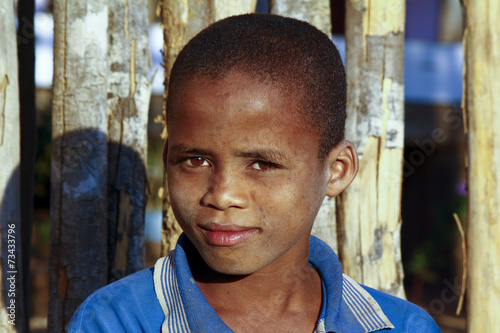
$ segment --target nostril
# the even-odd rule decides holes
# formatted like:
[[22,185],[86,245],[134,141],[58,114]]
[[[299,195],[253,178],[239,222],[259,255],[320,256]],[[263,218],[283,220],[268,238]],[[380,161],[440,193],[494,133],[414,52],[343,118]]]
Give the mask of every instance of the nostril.
[[248,200],[245,188],[239,184],[239,182],[233,180],[221,179],[219,177],[218,181],[214,181],[200,201],[200,205],[219,210],[225,210],[229,208],[246,208]]
[[209,199],[207,199],[208,191],[201,199],[199,203],[201,206],[218,210],[221,210],[215,204],[211,203],[211,200]]

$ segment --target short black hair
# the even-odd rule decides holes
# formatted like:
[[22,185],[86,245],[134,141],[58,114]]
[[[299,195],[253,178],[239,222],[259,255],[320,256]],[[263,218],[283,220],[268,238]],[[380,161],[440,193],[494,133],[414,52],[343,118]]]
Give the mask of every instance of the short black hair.
[[182,90],[183,84],[194,77],[207,77],[211,79],[223,79],[231,70],[237,70],[263,80],[269,80],[285,91],[300,98],[304,117],[308,126],[319,134],[319,157],[322,161],[334,146],[343,140],[346,116],[346,82],[345,71],[338,50],[328,36],[308,23],[294,19],[274,15],[260,14],[246,14],[226,18],[211,25],[191,39],[178,55],[171,71],[167,101],[167,124],[169,116],[169,107],[171,99]]

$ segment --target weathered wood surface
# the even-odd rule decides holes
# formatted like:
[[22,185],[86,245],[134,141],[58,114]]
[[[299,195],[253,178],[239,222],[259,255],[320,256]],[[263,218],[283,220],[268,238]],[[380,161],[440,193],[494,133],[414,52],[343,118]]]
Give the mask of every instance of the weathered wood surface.
[[97,1],[54,2],[55,36],[55,64],[53,114],[52,185],[51,277],[49,331],[64,331],[78,305],[93,291],[113,281],[144,268],[144,219],[147,196],[146,190],[147,124],[151,86],[149,78],[150,57],[149,53],[147,0],[109,1]]
[[144,268],[145,263],[144,242],[144,225],[147,196],[146,190],[147,186],[146,166],[147,160],[147,127],[151,86],[148,75],[150,60],[148,32],[148,0],[113,0],[108,2],[109,8],[109,29],[107,110],[108,120],[108,251],[109,270],[108,283]]
[[[184,1],[168,0],[163,0],[158,7],[158,14],[161,18],[162,25],[164,36],[164,61],[165,87],[165,100],[168,93],[168,82],[171,68],[177,55],[185,44],[195,35],[210,24],[214,22],[229,16],[253,12],[255,11],[256,4],[256,0],[233,1],[229,0],[215,0],[211,1],[191,0]],[[170,251],[174,249],[178,238],[182,231],[175,218],[172,211],[169,198],[168,191],[167,177],[165,175],[163,187],[160,191],[160,195],[163,201],[162,246],[161,254],[164,256]],[[166,125],[163,119],[164,130],[161,138],[166,139],[167,135],[166,130]]]
[[291,17],[308,22],[313,25],[330,37],[332,28],[331,22],[330,1],[328,0],[270,0],[270,13],[290,17]]
[[500,47],[498,18],[500,17],[500,3],[494,0],[476,1],[466,0],[464,3],[466,27],[464,35],[464,85],[463,108],[467,121],[468,151],[468,256],[467,319],[468,332],[496,332],[500,326],[500,183],[499,177],[500,155],[500,137],[497,132],[500,127]]
[[350,186],[339,198],[338,206],[339,253],[345,273],[351,276],[357,281],[400,297],[404,297],[403,280],[403,272],[400,252],[401,204],[404,122],[404,96],[403,79],[405,2],[401,0],[382,1],[384,0],[364,1],[349,0],[346,4],[346,38],[347,56],[346,65],[348,85],[348,121],[346,127],[346,138],[352,141],[355,145],[360,157],[360,166],[358,176]]
[[108,6],[106,2],[95,0],[78,0],[69,2],[62,0],[55,0],[54,5],[54,72],[52,123],[51,226],[50,298],[48,328],[49,332],[64,332],[75,310],[90,293],[107,283],[107,245],[107,170],[107,100]]
[[[0,166],[0,228],[1,236],[0,240],[1,252],[0,278],[4,287],[0,291],[0,296],[3,301],[0,304],[0,332],[16,332],[17,324],[20,332],[24,332],[20,310],[22,309],[21,278],[22,256],[20,214],[21,207],[20,198],[20,175],[19,171],[20,155],[20,116],[16,35],[14,19],[14,8],[11,1],[1,1],[0,6],[0,64],[0,156],[4,157]],[[10,309],[11,302],[14,302],[14,309]],[[8,273],[15,270],[19,273]],[[10,283],[14,281],[13,288]]]

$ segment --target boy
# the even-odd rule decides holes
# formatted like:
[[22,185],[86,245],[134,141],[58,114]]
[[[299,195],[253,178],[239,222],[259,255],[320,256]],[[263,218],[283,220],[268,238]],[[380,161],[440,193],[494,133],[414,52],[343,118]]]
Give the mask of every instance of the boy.
[[360,285],[342,274],[337,257],[326,244],[310,235],[313,222],[325,195],[336,196],[351,183],[358,170],[357,155],[351,143],[343,140],[346,102],[346,84],[344,71],[338,52],[327,36],[305,22],[277,16],[252,14],[224,19],[207,28],[190,41],[180,53],[172,69],[167,104],[168,139],[165,145],[164,156],[173,211],[184,232],[173,252],[158,261],[154,268],[136,273],[96,292],[80,306],[71,323],[71,331],[184,332],[368,332],[383,330],[398,332],[434,332],[439,330],[431,318],[421,309],[407,302]]

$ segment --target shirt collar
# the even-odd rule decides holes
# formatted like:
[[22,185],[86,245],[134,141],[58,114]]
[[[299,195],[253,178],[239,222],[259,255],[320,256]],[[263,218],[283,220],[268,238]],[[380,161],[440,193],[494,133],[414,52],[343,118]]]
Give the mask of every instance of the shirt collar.
[[232,332],[232,330],[225,324],[205,298],[193,277],[187,260],[186,253],[188,246],[192,246],[187,236],[183,233],[179,238],[175,250],[175,255],[174,264],[176,268],[176,272],[181,298],[187,318],[191,332]]
[[[325,318],[319,318],[318,332],[348,332],[353,333],[370,332],[393,327],[375,300],[356,282],[342,274],[340,263],[335,253],[327,244],[311,235],[310,244],[309,262],[318,270],[326,290],[326,303]],[[182,234],[179,239],[175,250],[174,263],[179,292],[190,330],[194,332],[232,332],[229,327],[225,324],[205,298],[192,276],[186,256],[186,250],[190,243],[186,235]]]
[[[351,333],[372,332],[387,328],[394,328],[392,324],[383,312],[378,304],[368,292],[363,287],[347,276],[342,273],[341,266],[337,256],[329,246],[318,238],[311,236],[310,245],[309,260],[319,273],[324,283],[326,291],[326,306],[325,317],[320,319],[324,324],[324,332],[353,332]],[[318,332],[321,328],[322,327],[318,327]]]

